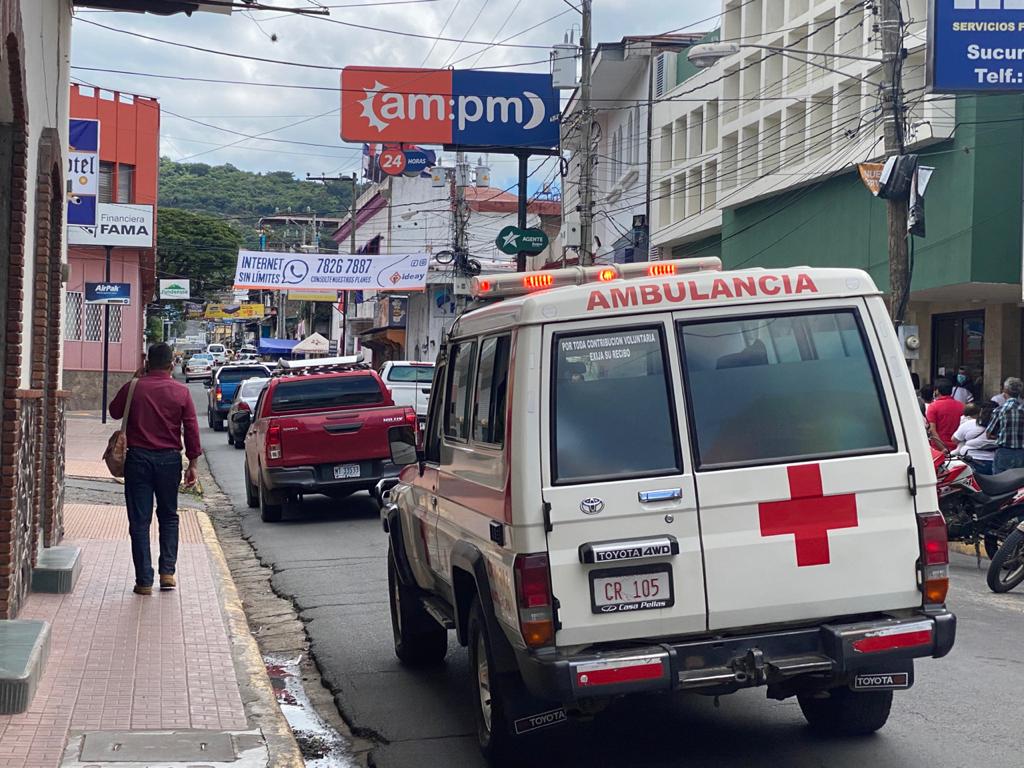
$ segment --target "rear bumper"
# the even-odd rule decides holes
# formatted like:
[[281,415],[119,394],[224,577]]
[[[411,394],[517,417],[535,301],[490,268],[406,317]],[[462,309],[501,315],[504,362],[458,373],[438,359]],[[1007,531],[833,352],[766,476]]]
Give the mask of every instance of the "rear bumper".
[[272,491],[311,493],[322,493],[350,489],[370,489],[390,473],[396,474],[400,469],[387,460],[366,460],[358,462],[339,462],[339,464],[360,464],[360,477],[336,479],[332,475],[336,463],[280,468],[264,468],[261,473],[264,487]]
[[955,642],[956,618],[951,612],[901,618],[883,618],[846,624],[829,624],[818,627],[739,636],[590,651],[567,656],[554,649],[532,653],[517,650],[520,671],[531,694],[566,706],[582,700],[640,692],[667,691],[692,691],[706,693],[727,693],[742,688],[766,685],[781,698],[799,692],[800,688],[819,689],[854,683],[860,673],[875,675],[891,673],[906,674],[894,688],[909,687],[912,682],[912,662],[913,658],[946,656]]

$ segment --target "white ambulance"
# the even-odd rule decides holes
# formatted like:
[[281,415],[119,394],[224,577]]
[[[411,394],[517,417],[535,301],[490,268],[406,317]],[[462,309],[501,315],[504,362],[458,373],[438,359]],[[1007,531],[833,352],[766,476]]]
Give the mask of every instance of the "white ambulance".
[[932,460],[914,389],[881,295],[867,273],[850,269],[720,270],[718,259],[693,259],[474,278],[477,307],[459,317],[439,358],[426,430],[419,448],[409,427],[392,432],[393,460],[406,465],[381,514],[390,539],[389,578],[396,653],[409,666],[443,660],[451,628],[469,649],[481,749],[490,757],[515,749],[516,739],[580,714],[593,715],[615,697],[638,692],[681,691],[717,696],[761,685],[774,700],[795,696],[812,728],[844,735],[873,733],[888,719],[893,692],[913,685],[913,658],[945,656],[954,644],[956,617],[945,609],[948,575],[946,528],[938,509]]

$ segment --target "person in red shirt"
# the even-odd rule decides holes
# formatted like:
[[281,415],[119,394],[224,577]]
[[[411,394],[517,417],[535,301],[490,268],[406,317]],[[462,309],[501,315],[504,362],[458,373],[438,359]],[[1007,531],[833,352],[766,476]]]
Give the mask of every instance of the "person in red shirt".
[[929,434],[937,438],[945,445],[948,450],[954,450],[958,445],[953,438],[954,432],[959,428],[965,405],[952,397],[953,391],[953,382],[946,378],[938,378],[935,382],[936,395],[932,403],[928,405],[926,412]]
[[[151,595],[154,578],[149,537],[155,496],[159,535],[159,553],[158,567],[160,587],[164,591],[176,587],[175,575],[178,545],[178,488],[182,478],[182,432],[188,464],[184,478],[186,485],[194,485],[197,479],[196,461],[202,452],[195,409],[188,387],[172,379],[173,353],[167,344],[159,343],[150,347],[145,368],[135,373],[136,382],[125,432],[128,449],[125,462],[125,494],[135,575],[134,593],[142,595]],[[116,419],[123,418],[131,381],[120,389],[109,406],[109,414]]]

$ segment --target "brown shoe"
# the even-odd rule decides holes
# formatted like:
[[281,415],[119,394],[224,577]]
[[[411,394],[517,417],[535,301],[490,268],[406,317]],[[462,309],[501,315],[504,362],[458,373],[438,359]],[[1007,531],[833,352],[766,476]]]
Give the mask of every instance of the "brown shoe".
[[133,592],[138,595],[148,596],[152,594],[153,590],[152,586],[145,586],[137,584],[134,587]]
[[176,585],[175,575],[171,574],[161,574],[159,577],[160,589],[164,591],[174,589]]

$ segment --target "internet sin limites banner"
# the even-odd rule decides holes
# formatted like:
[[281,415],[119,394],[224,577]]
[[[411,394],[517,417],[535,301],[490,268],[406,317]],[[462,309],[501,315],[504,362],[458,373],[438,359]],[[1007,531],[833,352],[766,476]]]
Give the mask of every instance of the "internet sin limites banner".
[[337,291],[384,290],[425,290],[430,255],[425,253],[376,255],[316,254],[243,250],[239,252],[234,283],[234,289],[311,289]]

